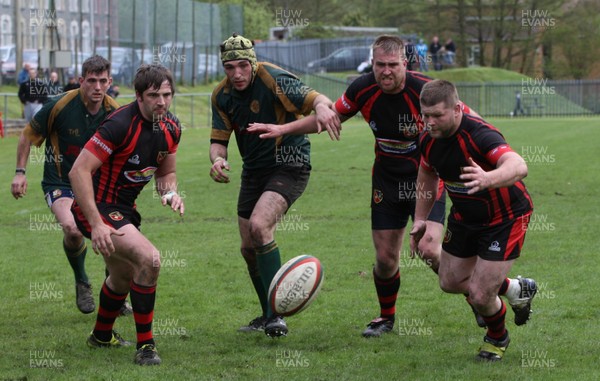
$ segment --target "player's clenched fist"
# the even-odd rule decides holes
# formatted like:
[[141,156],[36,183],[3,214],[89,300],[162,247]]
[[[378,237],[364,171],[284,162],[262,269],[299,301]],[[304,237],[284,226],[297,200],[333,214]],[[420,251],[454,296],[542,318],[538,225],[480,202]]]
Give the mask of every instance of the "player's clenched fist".
[[210,171],[210,175],[213,180],[217,182],[224,183],[228,183],[230,180],[229,176],[223,170],[229,171],[230,169],[229,163],[225,159],[221,157],[217,157],[214,162],[212,166]]

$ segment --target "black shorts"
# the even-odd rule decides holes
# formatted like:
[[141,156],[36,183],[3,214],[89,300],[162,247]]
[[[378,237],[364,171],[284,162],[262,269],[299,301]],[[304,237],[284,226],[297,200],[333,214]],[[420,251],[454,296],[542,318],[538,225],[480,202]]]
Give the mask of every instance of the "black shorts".
[[242,171],[241,184],[238,200],[238,216],[245,219],[249,219],[258,200],[265,191],[271,191],[280,194],[286,201],[289,208],[302,194],[307,186],[310,175],[310,168],[305,166],[297,167],[282,165],[267,171]]
[[[141,223],[141,217],[135,208],[125,207],[121,205],[111,204],[97,204],[98,210],[105,224],[110,226],[117,230],[126,225],[131,224],[135,226],[138,230]],[[91,239],[91,227],[85,218],[78,204],[75,202],[73,205],[71,210],[78,228],[86,238]]]
[[[374,166],[372,181],[371,216],[371,226],[372,230],[395,230],[405,228],[408,222],[409,217],[414,218],[416,199],[418,192],[416,184],[416,177],[401,178],[400,180],[391,178],[381,173]],[[444,225],[446,206],[446,192],[444,188],[440,187],[433,207],[428,217],[429,221],[437,222]]]
[[461,258],[467,258],[478,256],[485,260],[492,261],[506,261],[518,258],[520,254],[524,241],[531,214],[529,213],[510,221],[497,225],[492,226],[476,225],[470,225],[458,222],[450,215],[447,228],[442,245],[443,250],[454,256]]

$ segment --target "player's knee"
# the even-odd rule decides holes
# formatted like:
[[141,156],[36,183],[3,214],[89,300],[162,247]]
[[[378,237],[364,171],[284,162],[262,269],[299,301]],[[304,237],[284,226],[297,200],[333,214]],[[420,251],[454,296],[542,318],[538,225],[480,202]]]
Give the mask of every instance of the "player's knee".
[[270,230],[270,226],[264,221],[260,219],[255,218],[250,220],[250,235],[254,243],[258,245],[261,245],[269,242],[271,240],[269,238],[271,234]]
[[498,295],[491,293],[487,292],[479,287],[470,287],[468,292],[469,294],[469,302],[478,310],[484,309],[492,303]]
[[150,254],[145,254],[137,255],[138,260],[139,264],[140,273],[143,279],[139,280],[145,284],[154,284],[158,278],[160,272],[161,264],[161,256],[159,251],[154,248],[154,249],[146,251]]
[[445,275],[441,274],[439,276],[439,283],[440,287],[444,292],[449,293],[459,293],[463,291],[460,288],[458,283],[454,281],[455,280],[450,277],[444,276]]
[[384,279],[387,275],[392,276],[398,270],[399,266],[399,259],[398,255],[390,251],[378,251],[376,257],[376,272],[380,275],[384,275]]
[[74,223],[70,224],[63,224],[62,227],[65,238],[65,242],[66,241],[70,243],[76,243],[80,242],[83,238],[82,234]]

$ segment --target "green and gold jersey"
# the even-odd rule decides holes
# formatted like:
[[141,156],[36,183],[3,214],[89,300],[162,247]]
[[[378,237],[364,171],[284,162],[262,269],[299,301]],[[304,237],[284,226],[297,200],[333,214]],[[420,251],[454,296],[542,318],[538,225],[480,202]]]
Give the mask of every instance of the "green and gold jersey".
[[29,157],[44,162],[44,171],[42,183],[44,194],[56,188],[71,188],[68,176],[74,162],[85,144],[96,131],[98,127],[108,114],[119,107],[115,100],[106,95],[102,106],[96,115],[91,115],[86,108],[86,100],[80,89],[76,89],[55,97],[46,103],[25,128],[24,135],[38,148],[46,141],[43,155],[34,154]]
[[304,84],[294,75],[272,64],[260,62],[252,86],[241,92],[237,91],[226,77],[214,90],[212,96],[212,106],[213,110],[211,142],[227,145],[232,132],[235,132],[236,140],[243,162],[243,170],[261,170],[273,168],[279,165],[310,166],[310,143],[306,135],[288,135],[275,139],[261,139],[258,134],[248,134],[247,129],[250,123],[284,124],[310,114],[315,100],[319,93]]

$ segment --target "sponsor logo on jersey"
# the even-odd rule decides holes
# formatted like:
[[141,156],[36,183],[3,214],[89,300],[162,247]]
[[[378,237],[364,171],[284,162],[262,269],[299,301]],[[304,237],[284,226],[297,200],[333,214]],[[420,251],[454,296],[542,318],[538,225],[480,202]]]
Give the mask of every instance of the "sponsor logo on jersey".
[[373,193],[373,199],[376,204],[378,204],[382,202],[383,200],[383,193],[381,190],[375,189]]
[[341,98],[342,104],[347,110],[351,110],[351,106],[348,102],[344,94]]
[[93,136],[91,139],[92,142],[100,149],[104,151],[108,154],[112,154],[113,150],[104,143],[101,139],[96,136]]
[[510,150],[510,147],[507,145],[500,145],[492,150],[491,154],[492,156],[494,155],[500,150],[504,151],[505,150]]
[[377,143],[381,151],[388,153],[400,155],[410,153],[417,149],[417,141],[401,141],[386,139],[377,139]]
[[250,109],[253,113],[258,114],[260,110],[260,105],[258,101],[259,100],[253,100],[250,104]]
[[135,154],[135,155],[129,158],[128,161],[130,163],[138,165],[140,164],[139,154]]
[[369,123],[369,127],[374,131],[377,131],[378,130],[376,125],[375,121],[370,121]]
[[501,250],[501,249],[500,245],[498,241],[493,241],[488,248],[489,251],[500,252]]
[[168,153],[168,151],[159,151],[157,157],[157,163],[159,164],[167,157]]
[[444,183],[446,188],[449,192],[465,194],[470,190],[470,188],[465,186],[463,182],[457,182],[445,181]]
[[448,229],[447,229],[444,236],[443,242],[446,243],[450,242],[452,238],[452,232]]
[[119,221],[123,220],[124,216],[118,211],[114,211],[110,213],[108,215],[111,219],[115,221]]
[[145,169],[141,170],[124,171],[124,175],[129,181],[137,183],[143,182],[147,182],[151,180],[157,168],[155,167],[146,167]]

